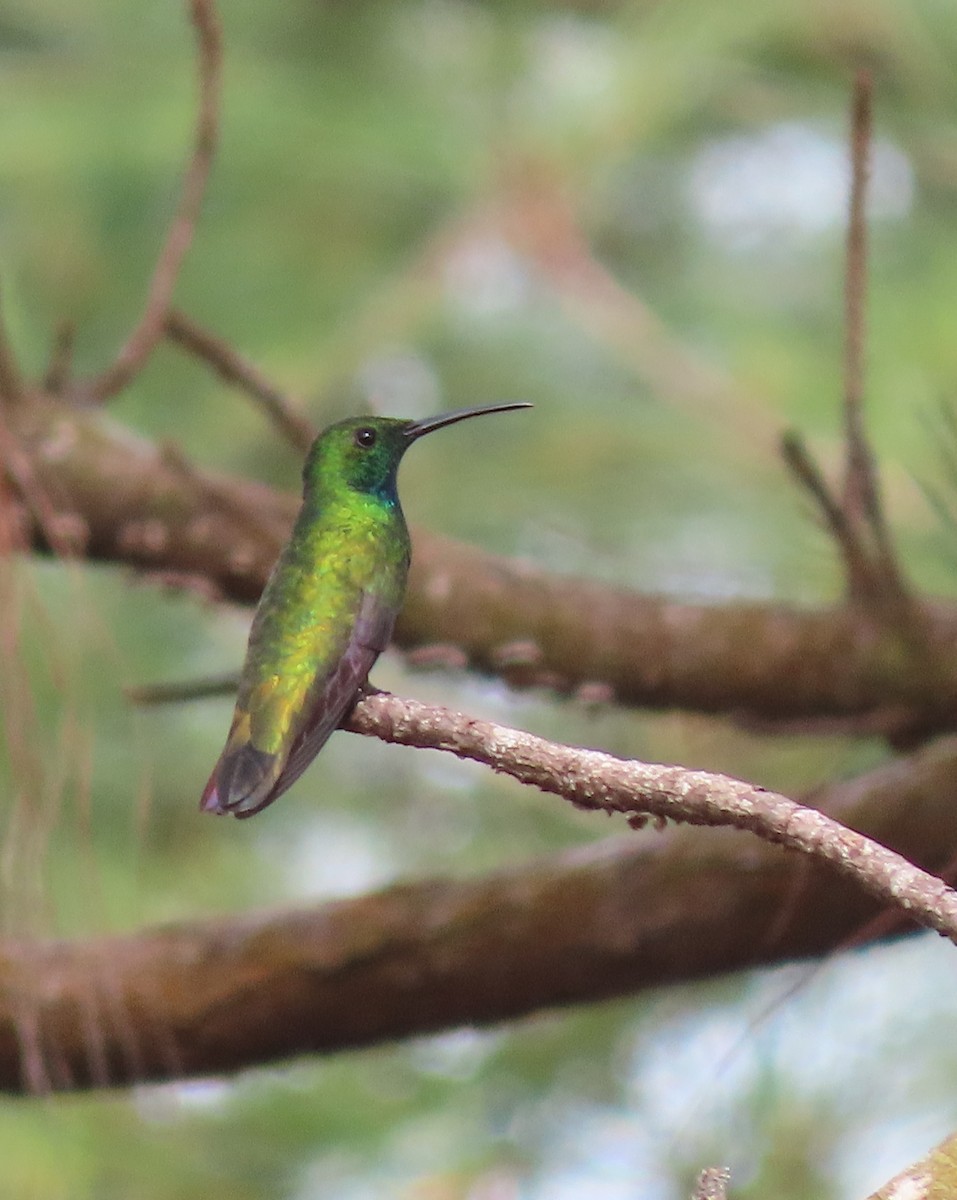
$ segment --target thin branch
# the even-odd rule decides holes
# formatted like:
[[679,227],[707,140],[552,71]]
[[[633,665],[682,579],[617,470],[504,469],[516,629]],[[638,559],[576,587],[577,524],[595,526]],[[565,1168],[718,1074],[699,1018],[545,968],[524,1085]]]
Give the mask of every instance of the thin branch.
[[783,458],[794,476],[813,498],[839,548],[845,568],[848,595],[879,613],[919,652],[925,637],[915,606],[910,603],[883,510],[879,487],[877,466],[866,435],[863,410],[866,327],[865,312],[867,284],[867,191],[872,130],[872,83],[869,71],[861,70],[855,78],[851,118],[851,180],[845,266],[845,327],[843,399],[845,458],[843,497],[834,497],[797,433],[787,433],[781,443]]
[[899,599],[905,590],[880,496],[877,466],[867,438],[863,416],[866,332],[866,307],[868,260],[866,207],[870,168],[869,161],[872,142],[872,79],[869,70],[860,70],[855,77],[851,117],[851,182],[846,246],[844,379],[845,471],[843,508],[850,523],[855,529],[868,532],[873,541],[874,555],[871,574],[876,574],[875,594],[891,594]]
[[638,825],[650,817],[697,825],[726,826],[746,830],[767,841],[829,863],[867,891],[957,943],[957,892],[896,854],[816,810],[802,806],[784,796],[726,776],[672,766],[619,759],[609,754],[561,745],[514,729],[381,692],[363,697],[342,728],[398,744],[442,750],[480,763],[543,791],[563,797],[579,808],[638,817]]
[[[823,858],[874,895],[957,942],[957,894],[939,880],[818,811],[761,788],[721,775],[658,764],[648,764],[551,742],[528,733],[369,688],[341,727],[391,743],[441,750],[480,763],[548,793],[559,795],[581,809],[628,814],[637,828],[649,817],[699,825],[735,827],[814,858]],[[152,704],[202,698],[228,692],[235,678],[136,689],[126,694],[140,703]]]
[[76,331],[75,322],[65,320],[58,323],[50,359],[43,383],[44,390],[51,395],[61,395],[66,389],[70,382]]
[[111,365],[97,376],[80,384],[76,390],[76,399],[98,404],[115,395],[129,383],[143,366],[163,333],[163,324],[183,261],[193,238],[216,146],[221,72],[221,31],[213,0],[190,0],[190,10],[198,47],[199,104],[194,148],[184,181],[179,206],[156,264],[141,317]]
[[299,450],[307,451],[316,435],[316,429],[298,409],[294,402],[271,383],[256,367],[237,352],[224,340],[203,329],[182,312],[172,308],[167,314],[164,323],[164,331],[167,337],[180,347],[206,362],[224,382],[237,386],[258,403],[274,426],[287,441]]
[[0,402],[5,402],[12,406],[21,400],[25,391],[24,379],[18,362],[7,334],[5,322],[0,311]]
[[872,585],[872,571],[866,548],[862,543],[858,531],[859,527],[850,517],[846,507],[836,500],[799,432],[795,430],[788,430],[781,436],[780,449],[784,462],[797,482],[806,490],[820,512],[825,526],[838,545],[845,569],[850,595],[857,596],[866,594]]
[[867,233],[866,200],[872,132],[872,85],[870,72],[863,70],[858,72],[854,85],[851,120],[851,180],[846,248],[845,284],[844,408],[846,451],[844,509],[850,521],[857,524],[866,520],[872,502],[873,482],[873,467],[864,427],[863,412],[864,386],[864,359],[866,332],[865,310],[867,278]]
[[231,673],[216,677],[210,677],[184,682],[160,683],[124,687],[124,695],[128,702],[141,707],[151,707],[235,695],[239,682],[239,674]]

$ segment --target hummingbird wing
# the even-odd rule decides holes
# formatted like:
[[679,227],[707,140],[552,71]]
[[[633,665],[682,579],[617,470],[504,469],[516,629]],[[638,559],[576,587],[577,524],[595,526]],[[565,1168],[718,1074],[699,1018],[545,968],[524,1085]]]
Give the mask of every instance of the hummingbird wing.
[[367,592],[348,645],[334,671],[329,675],[316,700],[310,707],[305,723],[294,741],[287,759],[268,797],[252,810],[236,812],[239,817],[251,816],[283,794],[304,772],[354,703],[367,680],[368,674],[379,655],[388,645],[396,617],[395,610]]
[[395,607],[373,593],[365,592],[346,647],[329,674],[315,680],[299,729],[287,753],[271,754],[258,749],[248,739],[235,747],[230,739],[204,790],[200,805],[201,809],[243,818],[251,817],[276,800],[299,778],[337,727],[358,696],[376,659],[389,643],[396,617]]

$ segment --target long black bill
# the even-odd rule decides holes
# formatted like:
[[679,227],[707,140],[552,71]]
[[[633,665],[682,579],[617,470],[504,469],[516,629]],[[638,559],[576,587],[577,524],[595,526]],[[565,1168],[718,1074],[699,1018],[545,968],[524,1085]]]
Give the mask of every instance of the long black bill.
[[530,408],[532,404],[525,402],[512,402],[492,405],[466,408],[412,422],[404,431],[406,437],[411,441],[433,431],[469,418],[481,415]]

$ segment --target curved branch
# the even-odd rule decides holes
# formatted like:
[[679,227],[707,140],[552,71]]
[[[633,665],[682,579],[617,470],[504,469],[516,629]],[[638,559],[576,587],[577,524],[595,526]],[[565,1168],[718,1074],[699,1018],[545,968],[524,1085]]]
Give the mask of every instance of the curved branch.
[[620,759],[607,753],[558,744],[525,732],[380,692],[363,698],[342,727],[403,745],[448,751],[567,800],[581,809],[634,816],[639,829],[648,817],[697,825],[726,826],[751,832],[762,839],[826,862],[887,904],[901,909],[914,919],[957,942],[957,892],[900,856],[818,811],[763,788],[722,775],[674,766]]
[[[759,965],[825,954],[881,912],[874,900],[832,869],[715,830],[685,829],[615,838],[473,880],[427,880],[362,897],[285,912],[214,919],[80,942],[0,943],[0,1089],[58,1090],[226,1072],[297,1055],[362,1046],[469,1024],[489,1024],[554,1006],[586,1002]],[[853,781],[823,789],[813,799],[930,870],[938,870],[957,837],[957,737]],[[385,699],[367,701],[366,716]]]
[[199,103],[194,147],[184,180],[179,205],[154,269],[142,315],[111,365],[94,378],[79,383],[71,390],[75,401],[99,404],[120,392],[141,369],[163,334],[163,324],[183,261],[192,241],[209,175],[217,141],[222,47],[221,31],[213,0],[190,0],[189,7],[198,47]]

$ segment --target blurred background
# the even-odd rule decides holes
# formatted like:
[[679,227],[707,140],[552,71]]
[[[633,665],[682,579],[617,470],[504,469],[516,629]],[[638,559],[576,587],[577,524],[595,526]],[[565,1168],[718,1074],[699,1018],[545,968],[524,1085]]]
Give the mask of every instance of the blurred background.
[[[226,50],[221,142],[205,207],[176,301],[301,398],[316,424],[369,408],[403,417],[503,399],[533,400],[533,413],[451,431],[420,446],[403,467],[402,492],[409,520],[554,570],[717,603],[755,597],[813,606],[836,598],[841,580],[831,547],[776,461],[776,434],[798,424],[827,466],[839,461],[847,109],[854,69],[871,65],[875,80],[868,416],[905,562],[923,590],[953,594],[957,581],[954,535],[929,512],[920,483],[949,487],[938,453],[942,413],[957,385],[953,298],[957,291],[957,7],[940,0],[678,0],[674,3],[234,0],[222,5]],[[365,1200],[670,1200],[687,1194],[701,1166],[730,1165],[737,1197],[854,1197],[874,1188],[957,1125],[953,948],[929,936],[827,962],[746,976],[200,1084],[0,1104],[0,1191],[28,1199]],[[199,819],[195,804],[229,725],[229,700],[134,713],[123,701],[123,685],[218,674],[239,666],[250,614],[111,569],[24,562],[0,566],[0,920],[5,936],[44,937],[133,929],[139,924],[345,895],[428,874],[465,875],[610,835],[609,823],[455,761],[340,734],[287,799],[252,824]],[[0,277],[12,337],[31,373],[41,372],[58,320],[77,321],[79,369],[103,367],[137,315],[191,144],[196,70],[185,5],[95,0],[0,0]],[[373,673],[378,685],[573,742],[730,772],[794,794],[823,779],[853,775],[887,753],[878,742],[746,736],[723,721],[585,706],[475,678],[411,671],[387,654]],[[205,465],[297,490],[301,461],[249,403],[169,346],[111,407],[110,418]]]

